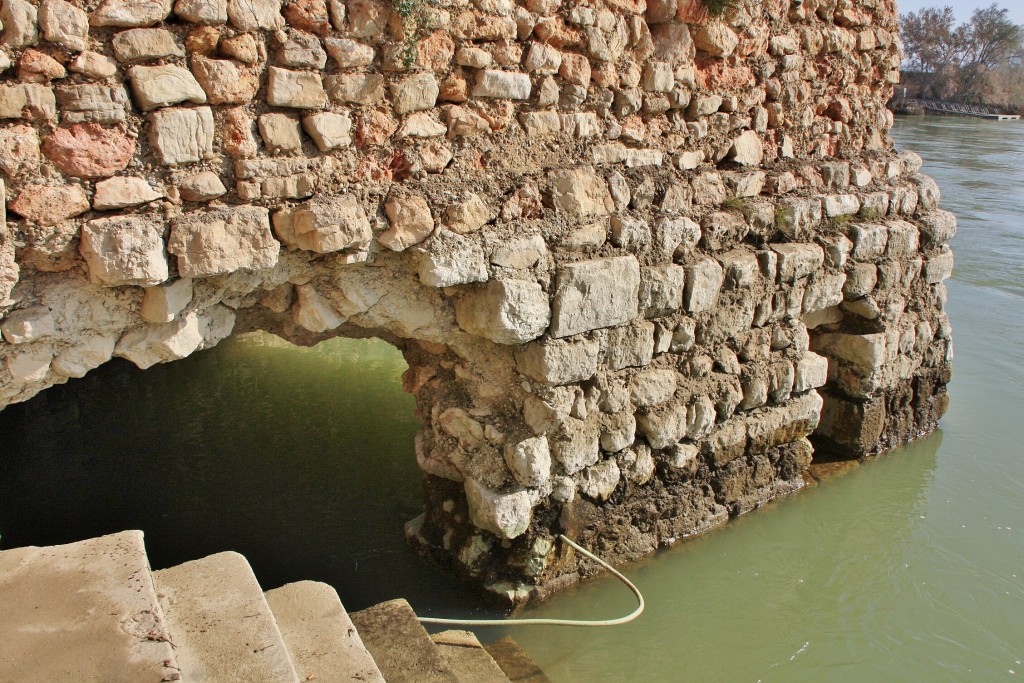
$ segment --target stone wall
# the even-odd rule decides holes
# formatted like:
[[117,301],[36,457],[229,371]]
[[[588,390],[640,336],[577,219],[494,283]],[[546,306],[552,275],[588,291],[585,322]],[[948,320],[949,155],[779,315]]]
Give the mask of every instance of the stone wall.
[[7,221],[0,228],[0,405],[20,400],[120,356],[143,368],[186,356],[238,332],[260,328],[305,345],[338,335],[381,337],[402,348],[410,367],[403,379],[423,416],[415,453],[425,474],[426,512],[406,529],[424,552],[503,597],[518,601],[572,581],[587,570],[555,538],[563,531],[619,562],[653,551],[801,487],[814,448],[851,458],[894,446],[932,429],[945,409],[951,354],[950,328],[943,306],[955,219],[937,208],[938,191],[914,154],[893,151],[885,102],[898,78],[900,51],[893,0],[743,0],[722,18],[708,18],[699,0],[401,0],[100,0],[1,0],[0,165],[5,181]]

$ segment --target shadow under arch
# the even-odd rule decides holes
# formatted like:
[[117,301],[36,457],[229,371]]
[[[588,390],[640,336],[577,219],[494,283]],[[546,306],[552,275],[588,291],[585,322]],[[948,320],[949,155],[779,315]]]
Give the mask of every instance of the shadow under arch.
[[0,412],[0,548],[61,543],[129,528],[143,528],[154,569],[225,550],[245,553],[265,589],[304,578],[332,583],[350,611],[394,597],[407,597],[418,607],[479,613],[477,596],[419,559],[403,538],[401,525],[423,511],[422,472],[415,461],[414,436],[420,427],[414,398],[402,390],[401,374],[407,367],[398,349],[378,339],[331,338],[311,348],[300,348],[264,332],[235,337],[183,360],[142,371],[120,359]]

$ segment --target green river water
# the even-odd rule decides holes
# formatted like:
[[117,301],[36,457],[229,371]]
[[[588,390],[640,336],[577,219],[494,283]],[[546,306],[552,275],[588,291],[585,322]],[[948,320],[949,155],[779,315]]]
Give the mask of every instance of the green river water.
[[[1024,124],[929,118],[899,120],[893,134],[899,145],[919,152],[944,191],[943,205],[961,218],[948,304],[957,343],[950,409],[938,433],[627,568],[649,602],[646,613],[631,625],[600,629],[520,627],[478,629],[483,641],[510,634],[523,644],[553,681],[990,681],[1024,677],[1024,274]],[[186,360],[142,372],[123,362],[110,363],[87,376],[0,412],[0,548],[65,542],[127,528],[142,528],[156,568],[230,548],[245,553],[266,588],[305,578],[331,582],[351,610],[402,595],[423,615],[488,616],[473,594],[421,563],[402,541],[401,524],[421,511],[419,476],[412,451],[415,403],[399,389],[403,359],[383,342],[336,340],[305,350],[265,336],[228,341]],[[599,579],[560,594],[522,616],[614,617],[632,610],[631,594],[611,579]]]

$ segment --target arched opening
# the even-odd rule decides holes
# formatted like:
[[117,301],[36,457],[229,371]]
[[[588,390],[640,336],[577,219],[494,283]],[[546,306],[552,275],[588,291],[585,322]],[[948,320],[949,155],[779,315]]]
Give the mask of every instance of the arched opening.
[[350,610],[404,596],[423,608],[468,609],[476,603],[469,591],[419,560],[403,538],[402,525],[422,511],[422,476],[412,448],[419,425],[414,398],[402,390],[401,374],[407,367],[398,349],[378,339],[329,339],[311,348],[298,347],[265,333],[243,334],[180,361],[143,370],[117,358],[81,378],[56,387],[0,412],[0,548],[63,543],[130,528],[144,529],[151,562],[158,569],[228,549],[244,553],[265,588],[307,578],[333,584]]

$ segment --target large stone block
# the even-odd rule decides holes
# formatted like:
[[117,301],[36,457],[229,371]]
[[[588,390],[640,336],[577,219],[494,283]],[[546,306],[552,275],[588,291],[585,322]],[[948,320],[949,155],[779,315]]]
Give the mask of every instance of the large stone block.
[[419,259],[418,270],[420,281],[429,286],[438,287],[447,287],[476,282],[486,281],[488,277],[487,265],[484,256],[483,250],[478,241],[441,228],[424,245]]
[[323,253],[347,250],[358,251],[366,249],[372,241],[372,229],[365,213],[355,197],[348,195],[317,200],[295,207],[280,210],[273,215],[274,234],[288,247]]
[[242,269],[256,270],[270,268],[277,263],[280,245],[272,236],[267,208],[238,205],[229,209],[213,209],[188,213],[173,221],[167,250],[176,256],[180,275],[184,277],[205,277],[230,273]]
[[814,350],[825,355],[843,360],[859,368],[871,371],[876,371],[882,367],[887,358],[887,344],[886,335],[882,333],[860,335],[835,333],[818,335],[813,339]]
[[199,161],[213,156],[214,122],[212,111],[208,106],[197,108],[178,108],[164,109],[153,113],[150,117],[149,141],[165,164],[179,164]]
[[615,206],[607,185],[603,178],[591,169],[577,169],[552,172],[552,198],[556,207],[572,216],[580,217],[608,215],[614,210]]
[[547,329],[551,316],[548,297],[537,282],[514,280],[492,280],[484,286],[464,293],[455,303],[456,321],[462,329],[471,334],[489,339],[500,344],[520,344],[537,338]]
[[153,286],[167,279],[169,273],[163,238],[163,221],[154,217],[124,216],[97,219],[86,222],[82,228],[79,249],[87,264],[90,276],[94,283],[110,286],[127,285]]
[[530,487],[542,487],[550,480],[551,472],[551,457],[547,438],[543,436],[538,436],[515,443],[506,445],[504,452],[505,461],[519,485]]
[[491,489],[471,478],[467,478],[464,483],[469,509],[470,518],[473,524],[480,528],[489,531],[502,539],[511,539],[522,535],[529,527],[532,517],[532,506],[529,494],[526,490],[520,490],[510,493],[502,493]]
[[144,111],[188,101],[197,104],[207,103],[207,95],[197,80],[189,70],[173,65],[163,65],[161,66],[135,66],[130,68],[128,73],[136,103]]
[[640,277],[639,262],[631,255],[564,264],[559,268],[556,280],[552,317],[551,336],[558,338],[600,328],[611,327],[636,318],[638,314]]
[[550,384],[558,385],[585,381],[597,374],[600,345],[596,340],[564,341],[534,342],[515,352],[515,358],[517,370],[530,378]]
[[725,274],[720,264],[713,258],[701,258],[694,263],[686,267],[686,279],[683,303],[686,310],[692,313],[697,313],[709,310],[714,307],[725,278]]
[[670,315],[680,309],[682,305],[685,280],[685,270],[682,266],[672,265],[643,268],[641,272],[641,284],[639,292],[639,302],[640,309],[646,317],[652,318]]
[[655,327],[654,323],[644,321],[639,323],[630,324],[610,329],[605,332],[605,361],[610,369],[619,370],[629,367],[643,367],[649,364],[653,358]]
[[145,326],[129,332],[117,342],[113,355],[127,359],[143,370],[159,363],[163,363],[184,358],[200,348],[203,342],[198,315],[194,312],[178,320],[157,326]]
[[778,258],[777,262],[778,280],[783,283],[790,283],[808,276],[821,268],[824,263],[824,251],[819,245],[813,244],[770,244],[772,251],[776,253]]

